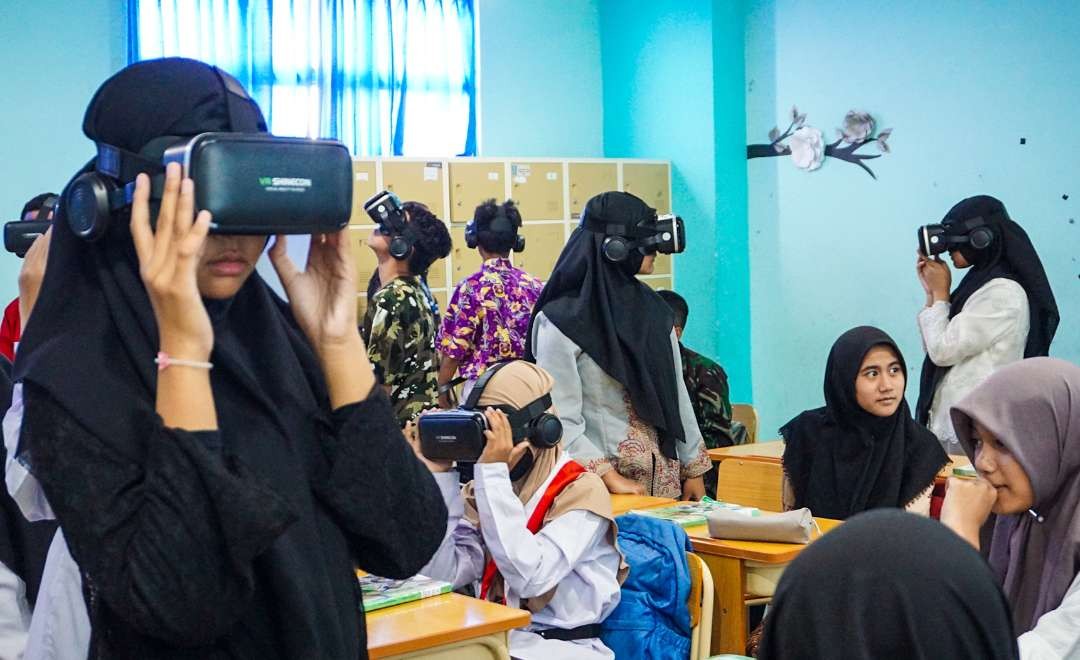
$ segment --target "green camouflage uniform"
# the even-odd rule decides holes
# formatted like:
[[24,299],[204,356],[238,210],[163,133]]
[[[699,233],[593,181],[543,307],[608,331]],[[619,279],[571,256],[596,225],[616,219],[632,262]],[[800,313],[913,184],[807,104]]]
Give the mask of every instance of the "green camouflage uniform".
[[[712,360],[689,349],[680,343],[684,380],[698,424],[707,448],[725,447],[746,442],[746,431],[742,425],[732,421],[732,409],[730,404],[728,379],[722,367]],[[704,476],[707,494],[714,498],[718,471],[715,465]]]
[[374,366],[380,381],[390,389],[390,396],[397,418],[402,424],[415,418],[421,411],[437,405],[437,366],[435,354],[435,338],[437,323],[417,276],[398,277],[378,291],[368,304],[365,314],[362,334],[367,344],[369,358]]

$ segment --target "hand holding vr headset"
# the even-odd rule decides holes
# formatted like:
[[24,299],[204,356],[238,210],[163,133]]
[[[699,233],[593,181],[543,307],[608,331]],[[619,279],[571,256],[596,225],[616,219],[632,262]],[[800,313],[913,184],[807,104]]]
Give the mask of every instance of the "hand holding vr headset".
[[494,406],[481,410],[479,403],[488,381],[509,362],[492,366],[478,379],[466,400],[457,410],[429,412],[420,416],[416,425],[420,450],[427,463],[439,465],[449,461],[466,462],[513,462],[531,446],[541,449],[555,447],[562,439],[562,424],[558,417],[548,411],[552,406],[551,395],[547,393],[519,409],[509,406]]
[[918,249],[916,269],[918,277],[927,295],[927,307],[936,302],[949,302],[951,287],[951,273],[948,267],[941,259],[940,254],[948,252],[956,268],[966,268],[971,266],[971,257],[976,253],[987,249],[993,244],[994,234],[989,223],[982,216],[965,220],[924,225],[917,230]]

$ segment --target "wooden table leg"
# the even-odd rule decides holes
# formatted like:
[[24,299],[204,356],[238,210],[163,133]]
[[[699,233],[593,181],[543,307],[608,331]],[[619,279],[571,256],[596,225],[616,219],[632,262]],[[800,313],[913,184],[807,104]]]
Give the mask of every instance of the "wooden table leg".
[[711,654],[744,654],[748,633],[747,609],[745,605],[745,574],[742,560],[705,554],[699,554],[710,570],[714,584],[714,608],[711,650]]

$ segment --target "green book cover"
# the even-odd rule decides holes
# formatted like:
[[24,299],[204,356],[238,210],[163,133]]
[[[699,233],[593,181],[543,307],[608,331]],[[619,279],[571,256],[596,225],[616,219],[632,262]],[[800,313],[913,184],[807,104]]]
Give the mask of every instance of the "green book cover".
[[751,517],[760,515],[760,510],[756,508],[718,501],[706,497],[698,502],[684,502],[672,506],[649,509],[633,510],[628,513],[667,520],[683,527],[689,527],[705,525],[707,514],[713,511],[720,510],[734,511]]
[[451,583],[433,579],[420,575],[404,580],[395,580],[367,574],[358,576],[362,592],[363,610],[367,612],[446,593],[451,592]]

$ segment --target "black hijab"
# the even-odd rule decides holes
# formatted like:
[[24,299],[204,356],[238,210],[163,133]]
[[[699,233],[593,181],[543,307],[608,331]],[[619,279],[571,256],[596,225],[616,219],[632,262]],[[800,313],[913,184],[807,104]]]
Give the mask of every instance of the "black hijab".
[[[1058,308],[1046,274],[1036,250],[1022,227],[1010,218],[1002,202],[991,196],[981,195],[962,200],[948,212],[942,221],[943,226],[956,225],[975,218],[982,217],[993,233],[993,240],[987,248],[978,251],[966,244],[958,250],[972,266],[950,296],[950,319],[960,313],[969,297],[991,280],[998,278],[1011,279],[1023,287],[1029,301],[1030,325],[1024,352],[1024,358],[1047,356],[1060,319]],[[920,382],[920,391],[916,409],[916,418],[923,424],[928,423],[930,410],[937,387],[950,368],[935,365],[927,355],[924,360]]]
[[[574,231],[562,252],[534,308],[533,319],[540,312],[595,361],[602,370],[626,388],[636,413],[657,429],[661,452],[669,458],[676,458],[676,442],[686,441],[679,410],[677,386],[683,376],[676,373],[670,338],[674,326],[671,310],[654,291],[636,278],[644,257],[638,250],[632,250],[629,258],[616,264],[602,255],[606,227],[610,224],[635,225],[656,212],[636,197],[625,192],[607,192],[589,199],[582,215],[580,226]],[[534,361],[531,326],[526,345],[526,358]]]
[[905,398],[891,417],[878,417],[864,410],[856,400],[855,382],[866,354],[875,346],[886,345],[894,351],[906,375],[906,366],[901,352],[890,336],[876,328],[863,326],[847,331],[834,344],[828,357],[824,386],[826,407],[802,412],[780,430],[786,444],[783,457],[784,469],[794,491],[796,507],[809,507],[816,516],[843,519],[868,509],[883,507],[903,507],[931,486],[939,469],[949,461],[932,432],[913,420]]
[[882,510],[859,514],[808,547],[786,569],[776,590],[757,655],[758,660],[789,660],[833,658],[856,660],[902,659],[907,660],[1005,660],[1019,657],[1008,605],[989,568],[975,550],[946,527],[933,520],[907,512]]
[[[287,307],[254,271],[232,300],[206,302],[214,330],[211,382],[219,420],[219,435],[226,460],[237,463],[280,497],[266,506],[286,506],[296,519],[255,562],[257,582],[250,615],[243,615],[229,635],[263,644],[276,644],[281,657],[307,657],[315,648],[326,657],[358,656],[359,621],[351,572],[354,563],[345,538],[312,492],[327,470],[319,439],[328,422],[329,403],[319,363]],[[73,234],[62,214],[53,227],[49,261],[40,296],[21,343],[14,376],[46,390],[66,412],[119,455],[140,463],[146,451],[145,420],[155,418],[157,326],[139,271],[126,215],[115,217],[106,237],[89,244]],[[207,65],[187,60],[160,60],[132,65],[107,81],[92,100],[83,128],[88,137],[136,151],[159,136],[233,130],[221,83]],[[135,122],[130,136],[117,122]],[[155,97],[142,86],[160,84]],[[105,110],[113,107],[126,108],[118,117]]]

